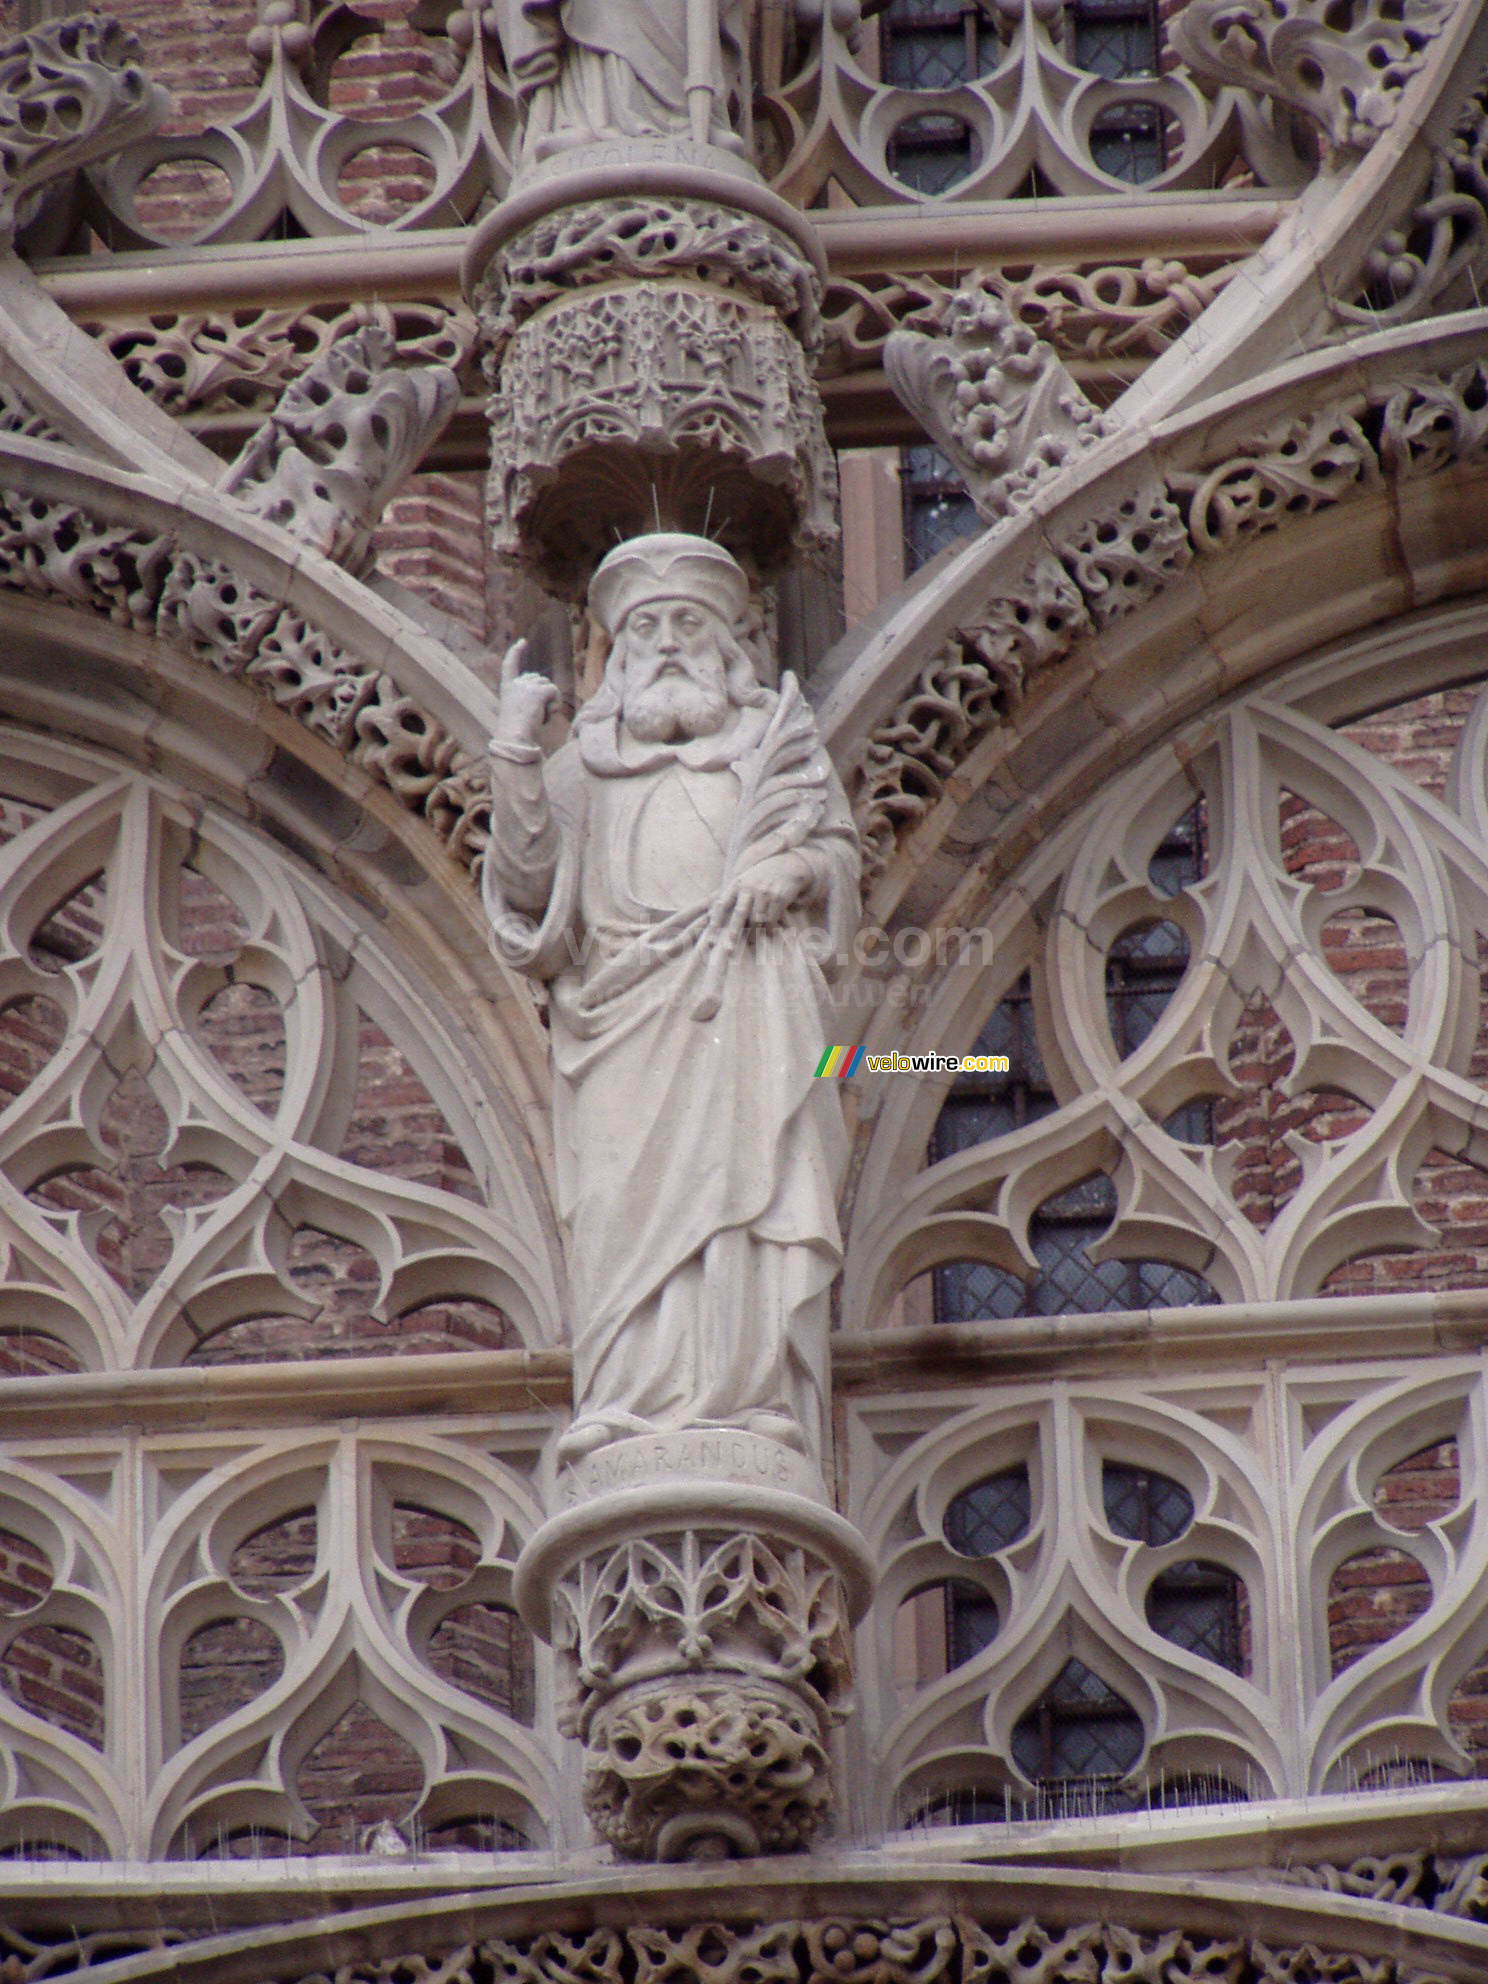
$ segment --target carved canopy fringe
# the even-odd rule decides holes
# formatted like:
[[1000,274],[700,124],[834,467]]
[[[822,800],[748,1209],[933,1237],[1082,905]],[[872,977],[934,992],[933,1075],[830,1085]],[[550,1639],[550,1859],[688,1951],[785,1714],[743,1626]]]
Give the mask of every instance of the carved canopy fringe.
[[[690,1908],[664,1907],[625,1924],[534,1930],[521,1919],[560,1913],[558,1902],[476,1905],[461,1897],[461,1927],[469,1934],[471,1912],[492,1925],[462,1943],[438,1920],[448,1905],[421,1903],[324,1921],[315,1928],[253,1937],[258,1973],[281,1984],[304,1984],[333,1975],[344,1984],[394,1984],[414,1976],[433,1984],[664,1984],[915,1984],[1090,1984],[1119,1977],[1171,1984],[1468,1984],[1479,1975],[1488,1941],[1471,1906],[1439,1919],[1437,1935],[1421,1907],[1376,1908],[1350,1926],[1341,1896],[1321,1890],[1317,1923],[1307,1924],[1298,1889],[1265,1891],[1248,1882],[1230,1901],[1177,1909],[1180,1921],[1158,1928],[1082,1913],[1073,1896],[1045,1914],[1024,1910],[981,1920],[962,1914],[895,1912],[908,1899],[902,1879],[884,1882],[884,1913],[774,1914],[767,1890],[747,1924],[694,1915]],[[195,1941],[166,1932],[78,1942],[84,1964],[108,1959],[133,1942],[132,1978],[209,1976],[245,1953],[243,1933]],[[18,1984],[37,1974],[34,1942],[11,1933]],[[1463,1862],[1468,1896],[1481,1888],[1481,1869]],[[347,1962],[345,1934],[353,1922],[361,1955]],[[1456,1899],[1464,1890],[1460,1875],[1442,1893]],[[1225,1928],[1204,1917],[1233,1917]]]

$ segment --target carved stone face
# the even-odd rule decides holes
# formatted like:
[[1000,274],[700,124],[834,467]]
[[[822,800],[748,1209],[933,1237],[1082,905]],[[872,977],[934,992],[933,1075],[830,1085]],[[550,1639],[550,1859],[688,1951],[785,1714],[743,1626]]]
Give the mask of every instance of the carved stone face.
[[625,644],[622,716],[626,728],[641,742],[668,742],[716,733],[723,725],[729,710],[726,665],[720,642],[720,626],[714,614],[696,600],[680,597],[649,601],[635,608],[626,619],[620,637]]

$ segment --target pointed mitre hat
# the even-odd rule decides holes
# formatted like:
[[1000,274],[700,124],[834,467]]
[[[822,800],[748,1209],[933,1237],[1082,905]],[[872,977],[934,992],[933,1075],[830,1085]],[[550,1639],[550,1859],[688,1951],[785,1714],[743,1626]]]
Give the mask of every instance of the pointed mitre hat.
[[615,637],[631,613],[643,603],[682,597],[699,602],[713,611],[731,631],[738,627],[749,601],[749,580],[737,560],[720,545],[706,538],[682,533],[654,533],[628,540],[609,553],[595,570],[589,589],[589,607],[609,636]]

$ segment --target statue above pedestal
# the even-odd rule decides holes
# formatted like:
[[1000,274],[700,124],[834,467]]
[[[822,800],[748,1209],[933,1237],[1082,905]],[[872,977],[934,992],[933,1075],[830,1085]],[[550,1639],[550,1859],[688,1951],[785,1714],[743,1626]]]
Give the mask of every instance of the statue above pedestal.
[[[737,153],[744,148],[731,123],[730,105],[738,103],[742,74],[743,0],[649,0],[617,6],[614,0],[497,0],[500,33],[509,71],[527,118],[521,163],[524,169],[575,148],[620,139],[693,138]],[[706,93],[705,115],[699,116],[698,95]]]
[[627,1435],[698,1427],[750,1429],[818,1459],[821,1450],[829,1290],[841,1256],[834,1201],[846,1153],[839,1095],[813,1076],[825,1037],[825,964],[845,954],[857,917],[858,846],[844,797],[793,677],[777,692],[761,682],[745,634],[749,582],[734,558],[707,539],[660,533],[619,546],[595,572],[589,607],[612,641],[604,686],[579,715],[572,738],[544,768],[535,738],[553,687],[509,656],[502,687],[502,731],[493,741],[493,836],[483,882],[498,949],[508,961],[550,983],[559,1202],[569,1241],[577,1417],[559,1453],[570,1460]]

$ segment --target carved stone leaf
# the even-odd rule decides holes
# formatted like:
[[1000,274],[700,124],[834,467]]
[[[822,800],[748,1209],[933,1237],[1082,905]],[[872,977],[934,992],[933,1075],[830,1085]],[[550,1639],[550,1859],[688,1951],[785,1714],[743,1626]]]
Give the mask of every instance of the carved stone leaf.
[[636,1984],[797,1984],[799,1974],[795,1947],[800,1928],[788,1920],[745,1931],[709,1922],[678,1929],[635,1927],[628,1935],[636,1956]]
[[1416,475],[1433,473],[1451,463],[1476,458],[1488,444],[1488,363],[1474,360],[1445,379],[1424,377],[1392,387],[1380,400],[1380,456],[1387,473]]
[[893,390],[952,461],[983,517],[990,521],[1015,512],[1037,484],[1105,436],[1106,423],[1066,370],[1055,351],[1015,318],[998,293],[975,281],[962,287],[947,303],[937,338],[906,328],[896,329],[885,342],[882,364]]
[[455,373],[445,366],[393,370],[396,347],[390,332],[371,324],[337,339],[284,393],[275,410],[227,472],[221,487],[252,513],[274,523],[319,552],[355,569],[365,557],[371,533],[385,506],[452,415],[460,391]]
[[25,204],[49,182],[109,153],[156,128],[170,110],[167,94],[150,81],[140,63],[139,41],[113,21],[86,14],[35,28],[0,47],[0,230],[14,230]]
[[1241,539],[1277,526],[1287,517],[1308,514],[1376,484],[1380,480],[1379,458],[1359,424],[1361,400],[1354,398],[1316,413],[1296,415],[1202,475],[1173,476],[1173,486],[1191,494],[1188,525],[1196,548],[1206,553],[1232,549]]
[[1193,71],[1211,86],[1228,85],[1274,96],[1315,123],[1337,147],[1365,150],[1393,120],[1399,93],[1422,64],[1425,51],[1455,11],[1454,0],[1414,0],[1406,8],[1387,0],[1361,0],[1342,24],[1328,0],[1190,0],[1169,28],[1172,44]]
[[826,1920],[803,1925],[811,1984],[928,1984],[951,1974],[958,1950],[955,1925],[941,1918],[900,1923]]

